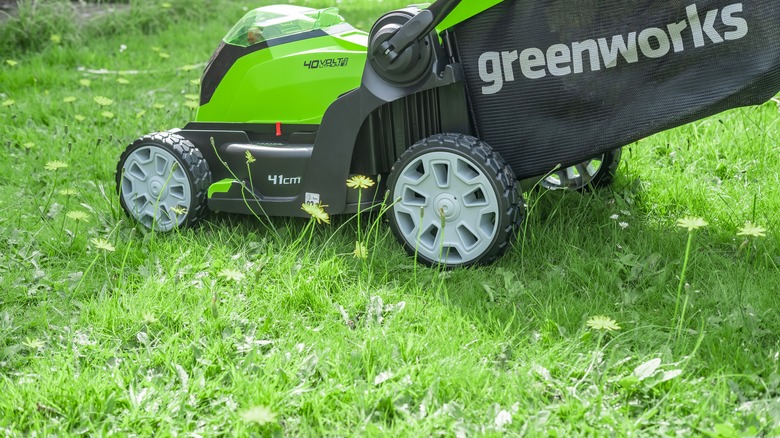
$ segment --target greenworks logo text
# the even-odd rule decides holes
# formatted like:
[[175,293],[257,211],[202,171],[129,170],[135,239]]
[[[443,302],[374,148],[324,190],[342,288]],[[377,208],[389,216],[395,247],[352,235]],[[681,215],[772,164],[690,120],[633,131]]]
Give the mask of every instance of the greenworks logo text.
[[[692,47],[698,48],[711,44],[718,44],[743,38],[750,32],[748,22],[737,14],[743,13],[743,3],[737,3],[725,7],[721,10],[715,9],[700,15],[695,4],[686,7],[687,20],[669,24],[664,28],[654,27],[624,35],[616,35],[609,38],[590,39],[569,44],[555,44],[544,50],[537,48],[529,48],[519,51],[486,52],[479,57],[479,75],[487,85],[482,87],[482,93],[488,95],[500,92],[505,83],[515,81],[518,72],[524,77],[532,80],[544,78],[548,75],[563,76],[617,67],[621,58],[628,64],[640,62],[641,56],[653,59],[684,51]],[[726,30],[722,33],[715,29],[719,19]]]

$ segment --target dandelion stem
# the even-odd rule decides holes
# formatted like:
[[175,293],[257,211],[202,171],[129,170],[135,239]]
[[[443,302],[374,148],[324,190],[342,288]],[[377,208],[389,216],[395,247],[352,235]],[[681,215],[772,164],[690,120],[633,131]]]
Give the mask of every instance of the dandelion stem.
[[741,283],[737,293],[737,297],[740,313],[742,320],[743,326],[750,331],[752,331],[748,326],[748,322],[747,320],[743,298],[744,289],[746,284],[748,275],[750,258],[751,255],[752,243],[749,238],[747,238],[748,244],[746,255],[745,263],[745,267]]
[[415,284],[417,284],[417,273],[418,257],[419,245],[421,237],[423,225],[424,212],[424,208],[420,207],[420,213],[418,225],[418,229],[417,236],[415,242],[414,263],[414,267],[413,272]]
[[602,342],[606,332],[601,331],[597,340],[597,345],[594,351],[590,362],[587,369],[583,375],[576,383],[573,387],[572,390],[573,395],[579,399],[576,394],[578,386],[583,383],[593,370],[599,357],[601,354]]
[[311,243],[313,239],[314,225],[316,221],[316,219],[312,217],[309,221],[309,224],[307,225],[308,229],[308,239],[305,253],[309,255],[310,251]]
[[84,272],[79,280],[79,281],[73,290],[73,292],[74,296],[76,292],[88,274],[97,262],[100,256],[100,254],[96,254],[96,256],[95,256],[90,264]]
[[[683,265],[678,286],[675,304],[674,320],[677,320],[681,295],[684,283],[692,245],[693,237],[693,232],[692,230],[688,232],[688,238],[685,252]],[[676,336],[679,337],[685,312],[685,308],[687,305],[687,297],[683,307],[678,326]]]
[[73,235],[70,242],[68,249],[71,249],[73,245],[78,234],[79,222],[77,221],[74,228]]
[[[60,232],[59,230],[59,232],[60,236],[63,233],[66,219],[67,215],[67,213],[62,217]],[[68,212],[70,201],[70,197],[67,197],[65,203],[64,211]]]
[[47,211],[58,183],[57,172],[55,171],[53,180],[52,187],[44,204],[42,211],[42,217],[46,217]]
[[[171,180],[174,173],[178,166],[178,162],[174,162],[172,166],[166,179],[163,184],[163,188],[158,195],[155,200],[154,209],[155,212],[159,212],[159,204],[164,192]],[[155,242],[154,241],[156,234],[153,232],[156,228],[157,214],[154,214],[152,222],[152,231],[151,242]],[[167,213],[170,214],[170,212]]]
[[252,178],[252,173],[250,167],[250,163],[248,160],[246,163],[248,178],[249,178],[250,188],[253,194],[254,194],[254,186]]
[[[387,205],[387,200],[390,193],[386,193],[380,206],[379,211],[369,230],[369,235],[372,234],[373,229],[374,246],[376,247],[378,243],[378,236],[380,225],[380,221],[386,212],[395,204]],[[375,252],[371,252],[371,261],[373,265],[373,263]]]

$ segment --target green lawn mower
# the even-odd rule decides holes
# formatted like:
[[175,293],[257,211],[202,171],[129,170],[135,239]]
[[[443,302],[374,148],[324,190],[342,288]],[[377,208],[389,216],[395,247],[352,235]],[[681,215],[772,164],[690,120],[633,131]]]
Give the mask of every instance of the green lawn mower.
[[[165,231],[197,223],[208,210],[264,216],[307,216],[303,204],[319,205],[332,215],[367,211],[387,201],[389,226],[408,252],[427,264],[442,264],[450,267],[492,262],[506,250],[525,211],[518,180],[532,180],[549,189],[582,189],[609,183],[620,161],[620,148],[648,135],[738,106],[763,103],[780,90],[780,6],[776,0],[700,1],[608,0],[582,3],[559,0],[439,0],[428,6],[412,6],[384,14],[367,33],[353,28],[332,8],[319,10],[291,5],[268,6],[250,11],[229,31],[207,65],[201,81],[200,104],[196,119],[182,128],[146,135],[131,143],[119,160],[116,177],[121,205],[129,215],[148,228]],[[347,189],[347,179],[360,174],[382,182],[362,192]]]

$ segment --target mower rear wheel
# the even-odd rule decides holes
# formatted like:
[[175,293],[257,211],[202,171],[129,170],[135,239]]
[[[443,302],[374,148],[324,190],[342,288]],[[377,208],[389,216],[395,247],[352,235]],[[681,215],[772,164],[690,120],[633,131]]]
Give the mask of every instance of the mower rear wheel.
[[617,148],[602,155],[585,161],[579,164],[562,169],[556,170],[541,180],[541,186],[549,190],[559,190],[564,189],[581,191],[590,188],[598,188],[610,186],[620,162],[622,150],[621,148]]
[[503,254],[508,247],[515,230],[524,217],[524,207],[522,196],[516,188],[516,176],[502,158],[485,143],[473,137],[455,134],[440,134],[420,141],[403,153],[390,172],[388,182],[392,203],[389,213],[390,228],[410,255],[415,255],[419,261],[427,265],[442,265],[453,267],[490,263]]
[[206,162],[199,150],[189,141],[179,135],[168,132],[160,132],[141,137],[128,146],[122,155],[117,166],[116,179],[120,203],[127,214],[149,229],[165,232],[179,227],[193,225],[205,215],[207,191],[211,181],[211,175]]

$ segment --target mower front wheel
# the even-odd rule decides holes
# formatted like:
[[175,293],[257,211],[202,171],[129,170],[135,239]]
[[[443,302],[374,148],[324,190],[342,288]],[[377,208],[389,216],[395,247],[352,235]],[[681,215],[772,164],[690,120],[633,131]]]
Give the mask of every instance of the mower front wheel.
[[168,132],[160,132],[143,136],[130,144],[121,156],[117,166],[116,179],[120,203],[127,214],[149,229],[165,232],[180,227],[192,225],[202,218],[206,211],[207,190],[211,182],[211,175],[206,162],[199,150],[189,141],[179,135]]
[[524,206],[521,195],[516,188],[516,176],[504,160],[485,143],[473,137],[455,134],[440,134],[420,141],[403,153],[390,172],[388,182],[392,205],[389,211],[389,219],[392,231],[410,255],[415,255],[419,261],[427,265],[442,265],[453,267],[490,263],[503,254],[508,247],[515,230],[524,217]]

